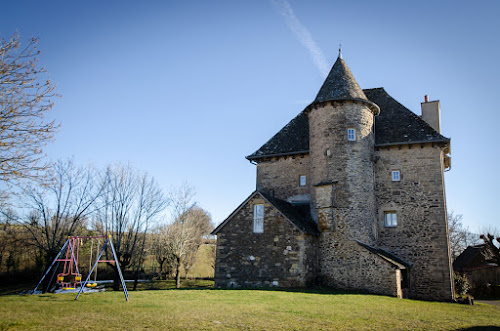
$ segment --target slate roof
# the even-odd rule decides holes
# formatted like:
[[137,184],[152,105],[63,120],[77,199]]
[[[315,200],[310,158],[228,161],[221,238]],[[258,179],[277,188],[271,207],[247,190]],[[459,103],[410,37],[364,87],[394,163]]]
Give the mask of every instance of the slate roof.
[[411,265],[405,261],[397,257],[393,254],[381,248],[374,247],[359,241],[357,241],[357,243],[366,249],[375,254],[381,257],[391,263],[401,268],[409,268]]
[[311,217],[310,212],[310,204],[303,204],[297,205],[291,204],[286,201],[276,198],[262,191],[256,190],[228,217],[210,233],[215,236],[232,218],[241,208],[247,204],[249,200],[253,198],[257,194],[261,195],[265,199],[279,211],[283,216],[300,230],[305,233],[312,235],[319,235],[319,231],[316,224]]
[[423,142],[449,142],[449,140],[436,131],[420,117],[394,99],[382,88],[376,88],[374,89],[365,89],[364,91],[368,98],[379,106],[381,110],[380,114],[375,117],[375,145],[379,146],[397,144],[418,143]]
[[493,267],[498,265],[490,262],[492,260],[493,256],[489,251],[486,244],[480,244],[482,245],[469,246],[454,260],[453,265],[453,269],[456,271],[461,271],[481,268],[488,267]]
[[305,112],[301,112],[259,149],[251,155],[246,158],[249,159],[254,159],[271,155],[285,155],[305,153],[309,153],[309,124],[307,116]]
[[360,99],[368,101],[367,97],[356,81],[352,73],[343,59],[339,56],[336,61],[315,98],[314,102],[322,102],[330,100],[345,100]]
[[[375,117],[375,146],[380,146],[404,144],[432,142],[443,142],[448,143],[449,139],[438,133],[417,115],[402,105],[388,94],[383,88],[363,89],[365,96],[380,107],[380,114]],[[273,137],[254,153],[246,157],[248,160],[255,160],[263,157],[270,156],[298,154],[309,152],[309,126],[308,119],[304,111],[293,119]]]
[[273,197],[266,193],[259,191],[265,198],[267,200],[283,214],[286,218],[292,222],[301,230],[306,233],[313,235],[318,235],[319,231],[316,224],[311,217],[309,204],[291,204],[286,201]]

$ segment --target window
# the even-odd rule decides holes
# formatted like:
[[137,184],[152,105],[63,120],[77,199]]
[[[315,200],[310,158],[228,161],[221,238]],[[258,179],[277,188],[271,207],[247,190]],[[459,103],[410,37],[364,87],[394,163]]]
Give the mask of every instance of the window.
[[348,141],[354,141],[356,140],[356,136],[355,129],[348,128],[347,133]]
[[400,181],[400,172],[399,170],[397,171],[392,171],[392,181]]
[[384,213],[385,219],[385,223],[384,221],[385,227],[396,227],[397,225],[397,213],[394,211],[389,211]]
[[264,221],[264,205],[260,204],[253,206],[253,232],[256,233],[263,233]]
[[301,175],[299,181],[299,186],[304,187],[302,186],[306,186],[306,177],[305,175]]

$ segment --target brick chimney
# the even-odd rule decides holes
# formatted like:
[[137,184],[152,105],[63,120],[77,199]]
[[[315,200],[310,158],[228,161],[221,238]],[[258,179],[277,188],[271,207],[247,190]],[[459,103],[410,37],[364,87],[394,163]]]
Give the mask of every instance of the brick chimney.
[[440,126],[441,128],[441,115],[440,102],[439,100],[433,101],[429,101],[428,97],[429,96],[425,95],[425,101],[421,103],[422,115],[421,114],[422,119],[428,123],[431,127],[439,133],[441,133]]

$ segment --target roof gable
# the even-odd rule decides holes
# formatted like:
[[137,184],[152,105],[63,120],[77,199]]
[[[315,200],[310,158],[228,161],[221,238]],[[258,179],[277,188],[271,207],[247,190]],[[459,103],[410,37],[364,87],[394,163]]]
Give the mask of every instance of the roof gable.
[[245,205],[258,194],[260,196],[275,208],[285,219],[302,232],[313,235],[318,235],[319,231],[316,225],[310,216],[309,205],[295,206],[285,201],[271,196],[263,192],[256,190],[241,204],[218,226],[210,234],[216,235]]
[[310,213],[310,204],[293,205],[285,201],[271,196],[263,192],[260,192],[262,196],[277,209],[284,217],[290,221],[300,230],[305,233],[315,235],[320,234],[316,224],[312,219]]
[[401,269],[405,269],[411,267],[411,265],[407,262],[397,257],[391,253],[381,248],[377,248],[356,240],[357,243],[364,248],[376,255],[387,261],[397,267]]
[[[376,88],[363,90],[370,101],[376,103],[380,108],[380,114],[375,117],[375,146],[406,144],[430,142],[449,142],[449,138],[444,137],[427,124],[423,119],[402,105],[388,94],[383,88]],[[309,152],[309,124],[307,115],[303,111],[293,119],[274,136],[260,148],[255,152],[246,158],[252,160],[258,159],[263,157],[307,153]]]

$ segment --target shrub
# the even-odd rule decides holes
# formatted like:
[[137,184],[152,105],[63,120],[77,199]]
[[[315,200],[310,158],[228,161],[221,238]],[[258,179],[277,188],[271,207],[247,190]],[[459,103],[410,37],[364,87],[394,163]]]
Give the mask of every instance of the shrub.
[[455,291],[458,297],[466,297],[469,292],[471,288],[471,286],[466,276],[455,273],[454,276]]

